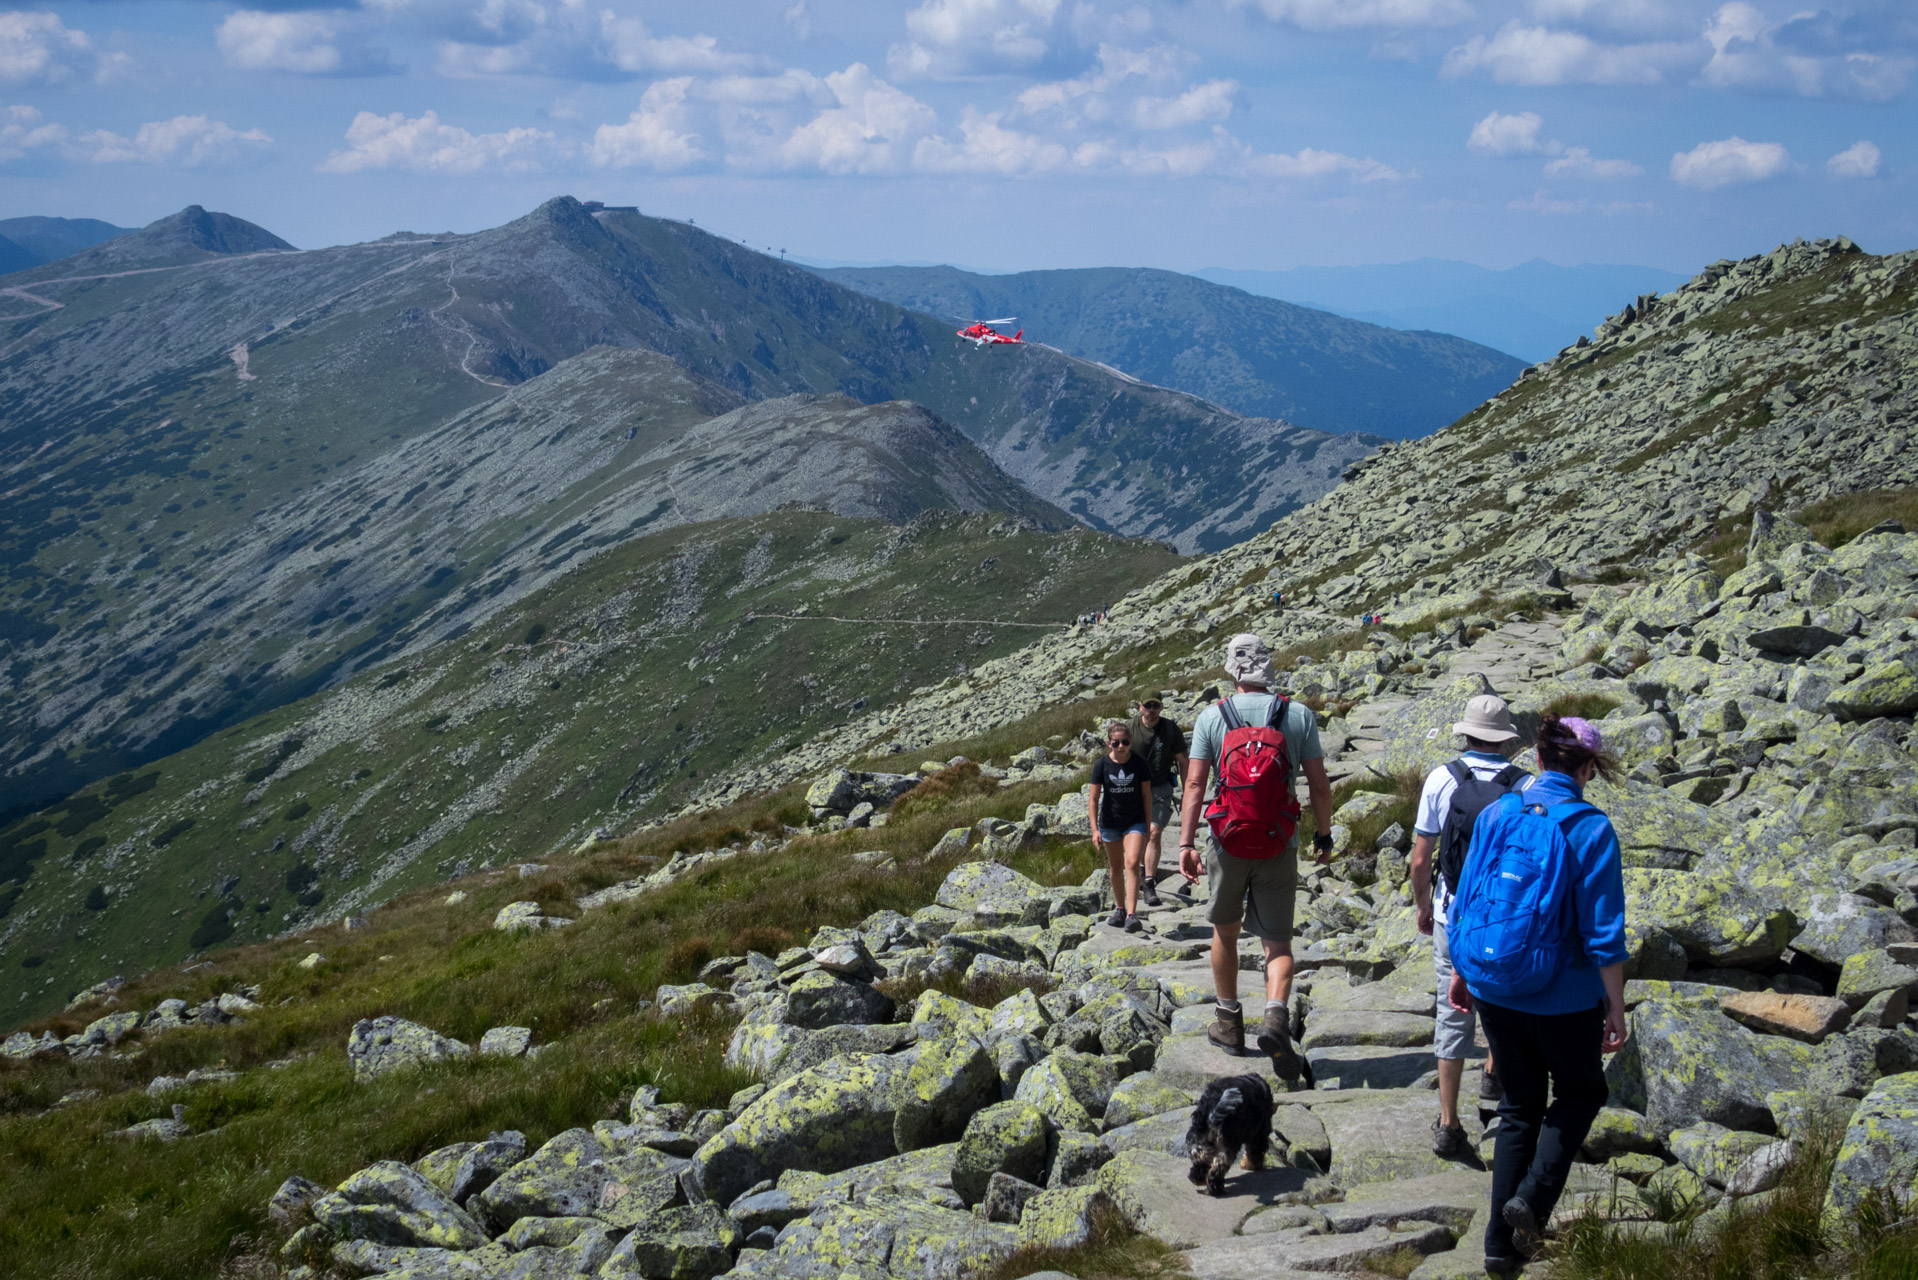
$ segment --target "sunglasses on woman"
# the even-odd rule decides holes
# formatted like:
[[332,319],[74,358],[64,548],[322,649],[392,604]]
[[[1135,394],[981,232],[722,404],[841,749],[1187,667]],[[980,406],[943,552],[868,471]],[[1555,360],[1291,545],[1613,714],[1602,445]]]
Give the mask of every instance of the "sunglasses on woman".
[[1116,737],[1109,740],[1109,745],[1129,745],[1132,740],[1128,737]]

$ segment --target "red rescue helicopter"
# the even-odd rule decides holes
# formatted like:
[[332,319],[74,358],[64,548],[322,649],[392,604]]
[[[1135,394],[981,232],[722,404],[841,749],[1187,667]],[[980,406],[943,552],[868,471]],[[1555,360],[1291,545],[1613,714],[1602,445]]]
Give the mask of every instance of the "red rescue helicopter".
[[957,336],[980,347],[1003,344],[1010,345],[1023,345],[1023,329],[1018,330],[1013,336],[1006,336],[993,327],[1011,325],[1016,321],[1016,317],[1006,317],[992,320],[977,321],[957,331]]

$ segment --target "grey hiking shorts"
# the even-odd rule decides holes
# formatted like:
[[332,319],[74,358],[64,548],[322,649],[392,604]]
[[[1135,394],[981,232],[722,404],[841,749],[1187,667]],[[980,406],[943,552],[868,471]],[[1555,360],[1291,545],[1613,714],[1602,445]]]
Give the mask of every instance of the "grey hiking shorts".
[[1177,783],[1169,783],[1163,788],[1155,783],[1152,789],[1152,798],[1150,814],[1150,823],[1164,830],[1171,827],[1174,803],[1173,793]]
[[1472,1055],[1475,1043],[1476,1016],[1474,1012],[1462,1012],[1452,1007],[1447,993],[1455,970],[1449,953],[1446,924],[1435,922],[1432,935],[1436,985],[1436,1022],[1434,1048],[1435,1057],[1441,1059],[1463,1059]]
[[1208,888],[1207,920],[1216,925],[1243,922],[1244,932],[1271,942],[1288,942],[1292,939],[1297,879],[1296,841],[1284,854],[1268,859],[1242,859],[1223,852],[1214,839],[1206,835],[1204,856]]

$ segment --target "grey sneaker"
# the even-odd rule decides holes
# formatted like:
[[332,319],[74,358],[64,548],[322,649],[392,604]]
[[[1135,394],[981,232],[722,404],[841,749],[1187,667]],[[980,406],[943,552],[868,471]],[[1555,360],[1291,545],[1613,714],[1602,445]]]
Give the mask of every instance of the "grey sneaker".
[[1431,1151],[1437,1156],[1446,1159],[1455,1159],[1467,1155],[1472,1149],[1469,1135],[1462,1125],[1445,1126],[1441,1121],[1434,1121]]
[[1515,1195],[1507,1201],[1502,1210],[1502,1216],[1513,1233],[1513,1246],[1522,1258],[1531,1258],[1543,1242],[1538,1222],[1530,1205],[1523,1197]]
[[1156,881],[1152,878],[1146,878],[1141,881],[1140,898],[1145,905],[1153,907],[1160,907],[1162,903],[1156,890]]
[[1144,926],[1141,918],[1137,913],[1125,915],[1123,930],[1128,933],[1140,933]]
[[1283,1002],[1268,1002],[1257,1038],[1259,1049],[1272,1058],[1275,1072],[1289,1084],[1297,1081],[1301,1073],[1301,1061],[1292,1042],[1287,1008]]
[[1235,1054],[1242,1053],[1244,1046],[1243,1008],[1228,1011],[1222,1007],[1215,1007],[1215,1017],[1207,1032],[1208,1041]]
[[1126,925],[1127,914],[1122,907],[1116,907],[1105,922],[1109,927],[1122,928]]

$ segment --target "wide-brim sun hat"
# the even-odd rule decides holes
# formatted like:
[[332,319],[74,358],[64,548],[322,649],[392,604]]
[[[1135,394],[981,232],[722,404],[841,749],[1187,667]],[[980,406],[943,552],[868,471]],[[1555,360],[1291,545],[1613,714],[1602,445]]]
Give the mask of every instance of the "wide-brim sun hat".
[[1452,726],[1453,733],[1486,742],[1502,742],[1514,740],[1520,736],[1507,703],[1495,694],[1480,694],[1468,701],[1463,719]]

